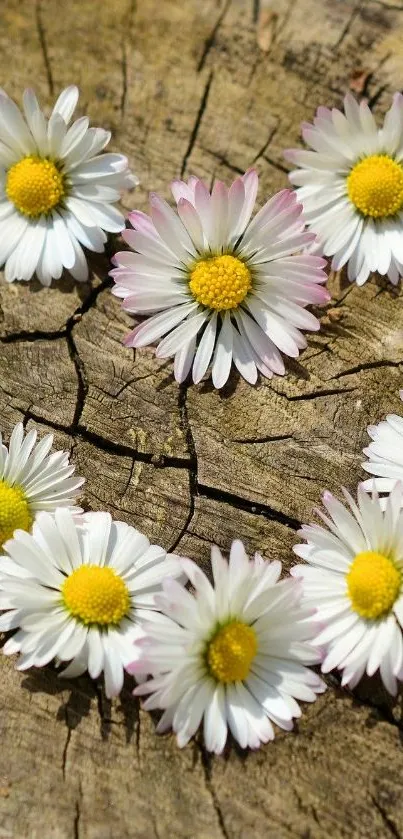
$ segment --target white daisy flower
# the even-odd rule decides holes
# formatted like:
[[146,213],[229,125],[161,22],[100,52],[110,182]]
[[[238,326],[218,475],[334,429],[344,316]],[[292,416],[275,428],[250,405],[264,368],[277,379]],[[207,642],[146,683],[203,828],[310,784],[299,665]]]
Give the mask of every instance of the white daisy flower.
[[117,253],[114,260],[117,267],[111,272],[116,284],[114,294],[124,299],[123,308],[132,313],[152,316],[135,328],[125,341],[128,347],[144,347],[164,337],[158,345],[156,353],[159,358],[174,356],[174,371],[177,382],[183,382],[192,368],[193,382],[200,382],[211,363],[213,384],[219,389],[227,382],[232,362],[247,382],[256,383],[258,369],[266,377],[286,372],[281,353],[296,358],[307,343],[300,329],[319,330],[320,324],[316,317],[303,309],[309,304],[326,302],[330,296],[320,285],[327,280],[323,270],[325,260],[299,252],[316,238],[307,232],[294,193],[285,190],[276,195],[250,220],[258,189],[258,175],[253,169],[242,177],[238,177],[229,189],[220,181],[216,181],[211,193],[200,179],[193,177],[187,182],[173,181],[172,191],[177,204],[178,214],[156,194],[150,195],[151,217],[135,211],[128,216],[135,230],[126,230],[122,236],[134,251]]
[[0,609],[7,610],[0,618],[0,631],[19,629],[4,645],[5,655],[20,653],[16,669],[23,670],[33,666],[42,667],[54,659],[71,662],[61,675],[74,678],[87,670],[94,680],[104,671],[106,696],[111,697],[119,694],[123,684],[124,668],[133,658],[133,642],[141,633],[141,620],[152,617],[153,599],[166,575],[175,576],[182,573],[177,558],[150,542],[144,535],[123,522],[114,522],[107,512],[90,513],[74,518],[68,510],[58,509],[55,514],[41,513],[33,527],[32,535],[19,530],[6,545],[6,555],[0,559]]
[[372,271],[387,276],[395,286],[403,272],[403,96],[397,92],[382,128],[378,129],[374,118],[367,104],[362,101],[359,105],[350,93],[344,99],[344,114],[337,109],[319,108],[313,124],[303,123],[302,136],[310,150],[288,150],[285,154],[288,160],[300,167],[290,173],[290,181],[298,187],[297,194],[304,207],[307,223],[318,236],[318,248],[327,256],[333,256],[332,269],[339,270],[348,262],[348,279],[363,285]]
[[127,158],[119,154],[99,154],[110,141],[111,133],[101,128],[89,128],[89,118],[82,117],[69,126],[79,95],[78,87],[70,86],[61,93],[48,120],[44,116],[33,90],[26,90],[23,97],[23,116],[17,106],[4,92],[0,90],[0,265],[5,264],[5,277],[8,282],[15,280],[29,280],[35,272],[41,284],[49,286],[53,278],[59,279],[65,267],[77,281],[85,281],[88,276],[88,268],[82,245],[90,251],[102,252],[107,238],[105,232],[120,232],[125,224],[123,215],[112,205],[119,200],[122,188],[134,186],[138,181],[129,173]]
[[[368,457],[368,461],[362,464],[364,470],[375,476],[363,482],[362,486],[366,491],[370,491],[374,488],[380,493],[389,493],[399,480],[403,482],[403,418],[398,415],[392,414],[377,425],[369,426],[367,430],[372,440],[368,447],[363,450],[364,454]],[[387,500],[383,498],[379,501],[384,508]],[[403,400],[403,390],[399,394]]]
[[53,441],[53,434],[47,435],[36,445],[37,431],[32,430],[24,436],[23,423],[18,423],[13,429],[8,448],[2,443],[2,436],[0,432],[0,552],[4,543],[13,536],[15,529],[29,531],[38,512],[43,510],[54,511],[58,507],[69,507],[73,512],[80,513],[81,509],[73,505],[83,483],[85,478],[72,476],[76,468],[70,463],[68,453],[63,451],[51,452]]
[[319,661],[318,655],[309,642],[314,630],[310,610],[300,607],[301,586],[290,578],[279,582],[281,562],[265,562],[259,554],[249,561],[241,541],[233,541],[228,565],[217,547],[212,548],[213,587],[202,570],[189,560],[182,560],[182,568],[195,590],[193,595],[175,580],[165,580],[162,593],[154,599],[162,614],[155,614],[152,622],[144,624],[145,637],[135,645],[140,648],[140,657],[127,668],[139,678],[151,674],[152,678],[135,689],[135,695],[152,694],[143,704],[146,709],[165,709],[157,729],[160,733],[172,727],[177,736],[178,746],[183,747],[195,733],[204,717],[204,741],[209,752],[222,753],[229,729],[242,747],[256,748],[274,738],[273,722],[285,730],[292,730],[293,718],[302,715],[296,699],[311,702],[326,688],[321,679],[304,665]]
[[321,670],[326,673],[335,668],[342,670],[342,684],[354,688],[365,672],[371,677],[378,669],[386,689],[392,694],[397,694],[397,680],[403,680],[403,644],[402,637],[403,615],[403,536],[402,485],[398,484],[390,495],[383,512],[376,493],[371,497],[359,488],[357,505],[348,493],[344,491],[350,510],[328,492],[324,496],[324,503],[329,516],[319,513],[327,527],[315,525],[303,526],[300,534],[308,543],[295,546],[294,552],[309,564],[296,565],[291,571],[292,575],[302,579],[304,587],[304,604],[317,609],[315,618],[321,625],[314,643],[328,648]]

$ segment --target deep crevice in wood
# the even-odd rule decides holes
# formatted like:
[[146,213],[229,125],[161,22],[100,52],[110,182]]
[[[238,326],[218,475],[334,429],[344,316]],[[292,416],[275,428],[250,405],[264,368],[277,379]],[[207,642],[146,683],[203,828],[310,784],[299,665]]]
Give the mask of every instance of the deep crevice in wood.
[[213,78],[213,71],[211,71],[204,88],[199,107],[194,124],[193,128],[190,135],[189,143],[183,158],[180,173],[182,179],[185,174],[188,161],[191,155],[198,133],[203,116],[207,106],[209,94]]
[[207,789],[209,792],[223,838],[224,839],[231,839],[231,836],[227,829],[222,811],[219,800],[212,781],[212,763],[214,759],[212,755],[206,749],[203,742],[201,740],[197,742],[199,750]]
[[204,66],[210,51],[214,45],[217,34],[218,31],[232,1],[233,0],[226,0],[223,9],[218,18],[209,36],[205,41],[203,51],[197,66],[197,72],[200,73]]
[[198,494],[213,499],[226,503],[234,507],[265,518],[279,522],[294,530],[298,530],[302,525],[298,520],[268,506],[254,501],[252,502],[242,497],[226,491],[198,483]]
[[35,11],[36,23],[40,47],[42,52],[49,90],[49,94],[53,95],[54,91],[54,86],[52,69],[48,52],[47,42],[45,30],[42,19],[42,5],[41,0],[36,0]]

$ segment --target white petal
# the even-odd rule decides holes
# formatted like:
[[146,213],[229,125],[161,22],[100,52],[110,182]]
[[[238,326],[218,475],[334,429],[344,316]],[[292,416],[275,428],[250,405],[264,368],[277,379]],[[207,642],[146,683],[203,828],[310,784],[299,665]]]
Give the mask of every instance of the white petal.
[[72,116],[77,104],[79,96],[79,91],[77,87],[72,85],[62,91],[55,103],[52,114],[58,114],[62,117],[66,124],[70,122]]
[[215,311],[207,324],[199,344],[195,357],[193,367],[193,381],[196,383],[200,382],[205,374],[210,362],[214,350],[217,326],[217,314]]
[[212,369],[212,378],[214,386],[218,389],[224,386],[229,376],[232,362],[233,338],[233,329],[229,313],[227,311],[224,316],[221,329],[218,335],[216,345]]
[[168,357],[178,352],[181,348],[195,337],[205,322],[208,316],[207,311],[202,311],[191,316],[178,326],[166,337],[161,341],[157,348],[156,353],[157,357],[162,358]]
[[194,359],[196,344],[196,336],[194,336],[188,343],[183,345],[181,349],[175,354],[174,371],[175,379],[180,383],[186,380]]

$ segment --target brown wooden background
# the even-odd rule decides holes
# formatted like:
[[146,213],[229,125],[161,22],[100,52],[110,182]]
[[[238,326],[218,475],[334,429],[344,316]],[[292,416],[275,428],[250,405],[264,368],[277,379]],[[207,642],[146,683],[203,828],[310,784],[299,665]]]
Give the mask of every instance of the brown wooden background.
[[[332,302],[322,314],[322,329],[297,362],[288,362],[288,376],[251,387],[234,375],[219,394],[208,384],[180,389],[172,378],[171,362],[156,361],[150,348],[136,352],[122,348],[121,339],[133,323],[110,294],[107,257],[94,259],[92,283],[81,287],[66,279],[45,290],[37,283],[0,285],[0,423],[7,436],[15,421],[36,422],[44,432],[54,428],[57,443],[71,451],[79,472],[87,477],[86,503],[142,528],[152,540],[207,563],[211,539],[227,550],[234,535],[243,538],[248,548],[291,563],[297,523],[308,519],[325,486],[336,491],[341,483],[353,489],[362,475],[360,466],[367,425],[400,408],[398,390],[403,384],[403,295],[376,278],[359,290],[339,276],[331,277]],[[256,0],[64,0],[2,0],[0,11],[0,82],[20,102],[23,88],[32,84],[48,107],[62,87],[75,81],[83,90],[79,108],[97,124],[113,129],[113,146],[127,154],[142,186],[124,199],[125,206],[145,209],[150,188],[169,196],[169,181],[180,174],[231,180],[253,163],[261,175],[259,202],[288,182],[282,149],[299,143],[299,122],[311,118],[318,104],[339,105],[347,88],[368,99],[380,116],[390,104],[392,92],[403,87],[403,5],[401,0],[275,0],[269,8]],[[403,763],[400,700],[393,705],[374,682],[349,695],[330,677],[328,693],[307,709],[293,734],[280,733],[274,743],[246,757],[232,745],[223,759],[209,758],[198,740],[180,753],[172,737],[156,738],[153,719],[130,698],[130,682],[118,701],[107,703],[101,687],[85,678],[62,684],[51,669],[18,675],[12,661],[2,658],[0,688],[0,839],[323,839],[397,837],[403,836]]]

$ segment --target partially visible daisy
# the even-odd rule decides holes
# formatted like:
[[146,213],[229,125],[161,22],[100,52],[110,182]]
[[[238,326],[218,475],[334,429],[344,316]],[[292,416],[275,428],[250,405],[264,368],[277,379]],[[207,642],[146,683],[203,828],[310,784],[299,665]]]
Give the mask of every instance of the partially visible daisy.
[[33,666],[42,667],[55,658],[59,662],[72,661],[61,675],[68,677],[80,676],[87,669],[92,679],[104,672],[106,696],[111,697],[119,693],[123,684],[124,666],[133,659],[133,642],[141,633],[141,620],[152,617],[154,598],[166,576],[174,577],[182,573],[177,558],[150,542],[144,535],[125,523],[113,521],[107,512],[90,513],[75,519],[68,510],[58,509],[54,516],[43,512],[34,524],[32,534],[17,531],[14,539],[5,544],[6,555],[0,559],[0,609],[7,610],[0,618],[0,631],[19,629],[4,645],[5,655],[20,653],[16,669],[23,670]]
[[320,286],[326,281],[323,259],[300,252],[316,238],[305,231],[301,205],[296,202],[295,193],[285,190],[272,197],[250,222],[258,187],[258,174],[251,169],[242,177],[238,177],[229,189],[220,181],[216,181],[211,193],[200,179],[193,177],[187,182],[173,181],[172,191],[177,203],[178,214],[155,193],[150,195],[151,217],[137,211],[128,215],[134,230],[126,230],[122,236],[134,251],[117,253],[114,260],[117,267],[111,272],[116,284],[113,294],[124,299],[123,308],[132,313],[151,316],[128,335],[124,343],[130,347],[143,347],[160,340],[155,354],[160,358],[174,356],[175,379],[182,383],[192,369],[193,382],[200,382],[210,366],[214,386],[220,388],[226,383],[233,363],[248,382],[255,384],[259,370],[266,377],[284,374],[285,368],[281,353],[295,358],[307,344],[300,330],[319,330],[319,320],[304,308],[309,304],[321,304],[329,300],[329,293]]
[[365,102],[357,103],[350,93],[344,99],[344,113],[335,108],[319,107],[313,124],[303,123],[302,136],[310,150],[288,150],[285,154],[287,159],[299,167],[290,173],[290,181],[298,187],[297,194],[304,206],[305,217],[310,227],[318,236],[318,249],[327,256],[333,256],[332,269],[339,270],[348,262],[348,279],[360,285],[365,283],[372,271],[387,276],[395,286],[403,272],[403,96],[398,92],[394,97],[392,106],[386,115],[382,128],[378,129],[373,115]]
[[29,280],[35,272],[42,285],[50,285],[52,278],[59,279],[65,267],[78,281],[85,281],[89,274],[83,247],[91,251],[102,252],[107,238],[106,232],[120,232],[125,225],[123,214],[112,205],[119,200],[123,188],[134,186],[139,181],[130,174],[126,157],[116,153],[100,154],[109,142],[111,133],[101,128],[89,128],[89,119],[83,116],[69,125],[78,100],[78,87],[70,86],[61,93],[47,121],[32,90],[26,90],[23,97],[23,114],[4,91],[0,91],[0,265],[5,265],[5,277],[8,282],[15,280]]
[[72,476],[76,468],[70,463],[68,453],[61,451],[52,452],[53,434],[48,434],[36,445],[37,431],[32,429],[25,436],[22,423],[18,423],[13,430],[8,447],[2,443],[2,436],[0,432],[0,551],[6,541],[11,538],[17,529],[29,531],[38,512],[43,510],[54,511],[58,507],[68,507],[78,513],[82,510],[74,506],[76,498],[84,482],[84,478]]
[[191,560],[182,560],[182,567],[196,593],[191,594],[184,586],[174,580],[165,580],[162,593],[154,599],[162,614],[156,614],[152,622],[144,624],[145,637],[136,644],[140,651],[138,659],[129,666],[128,671],[142,677],[151,674],[152,678],[135,689],[135,695],[152,694],[143,704],[146,709],[165,709],[157,729],[160,733],[172,727],[177,736],[178,746],[183,747],[195,733],[204,717],[204,741],[209,752],[222,753],[227,739],[228,727],[242,748],[256,748],[274,738],[273,722],[285,730],[292,730],[293,718],[302,715],[296,699],[311,702],[326,688],[320,678],[304,665],[319,661],[318,655],[309,642],[314,630],[310,610],[300,607],[301,586],[290,578],[279,582],[281,562],[265,562],[259,554],[250,562],[240,541],[233,541],[228,565],[217,547],[212,548],[213,587],[203,572]]
[[291,574],[303,581],[305,606],[317,609],[315,618],[321,625],[314,643],[328,648],[322,666],[323,673],[336,668],[342,671],[342,684],[354,688],[365,672],[371,677],[378,669],[386,689],[392,694],[397,693],[397,680],[403,680],[403,535],[402,486],[399,482],[389,497],[383,512],[376,493],[371,497],[358,488],[358,506],[345,490],[348,508],[326,491],[324,498],[324,504],[329,515],[320,514],[327,528],[317,525],[303,526],[300,534],[308,543],[295,546],[293,551],[307,563],[293,567]]
[[[364,470],[377,477],[366,480],[362,485],[366,491],[371,491],[374,486],[379,493],[389,493],[395,486],[397,481],[403,481],[403,418],[398,415],[390,414],[385,420],[376,425],[368,427],[367,431],[372,440],[368,447],[363,450],[369,461],[362,464]],[[386,505],[386,500],[381,498],[381,504]],[[403,400],[403,390],[399,393]]]

